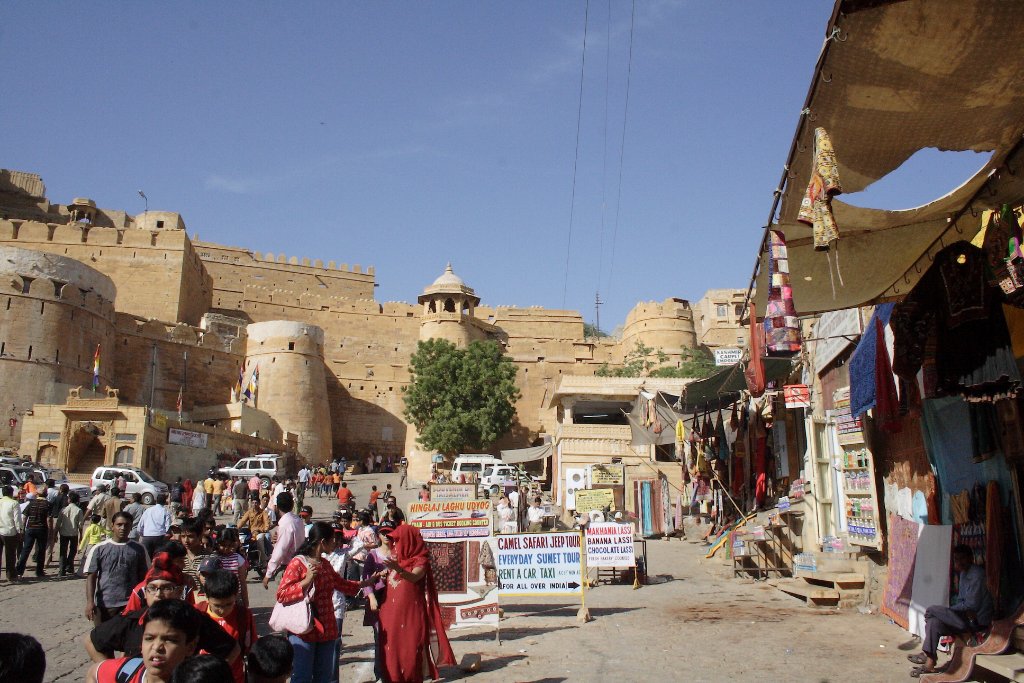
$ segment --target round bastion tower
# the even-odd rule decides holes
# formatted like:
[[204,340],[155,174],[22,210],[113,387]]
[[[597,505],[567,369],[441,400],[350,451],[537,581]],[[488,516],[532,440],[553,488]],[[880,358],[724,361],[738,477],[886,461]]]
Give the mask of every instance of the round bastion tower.
[[687,299],[669,298],[661,302],[639,302],[627,316],[623,330],[621,348],[625,355],[635,348],[637,341],[655,350],[661,349],[668,357],[668,362],[674,365],[680,361],[685,350],[693,349],[698,345],[694,320],[694,314]]
[[258,368],[258,384],[254,402],[255,407],[266,412],[276,421],[283,432],[296,434],[298,438],[298,453],[309,463],[314,464],[328,461],[332,454],[332,433],[325,375],[323,330],[315,325],[290,321],[268,321],[247,325],[246,378]]
[[475,307],[480,304],[480,299],[472,288],[466,285],[462,279],[454,273],[450,262],[444,273],[425,289],[416,301],[422,305],[421,318],[420,339],[425,340],[434,338],[447,340],[459,347],[465,347],[474,339],[473,328],[469,321],[473,320]]
[[[115,286],[109,277],[72,258],[9,246],[0,246],[0,417],[11,426],[4,429],[0,439],[13,446],[19,443],[23,415],[37,403],[64,404],[70,388],[83,387],[83,399],[91,396],[95,350],[100,349],[99,393],[111,382],[110,374],[117,366],[114,359]],[[46,457],[39,453],[23,453],[28,458]]]

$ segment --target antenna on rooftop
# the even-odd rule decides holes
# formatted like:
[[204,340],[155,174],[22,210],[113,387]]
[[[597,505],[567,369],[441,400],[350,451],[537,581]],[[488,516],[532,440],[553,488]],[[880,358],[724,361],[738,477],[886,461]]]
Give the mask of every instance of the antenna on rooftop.
[[595,292],[595,334],[600,334],[600,312],[599,314],[600,307],[604,302],[600,298],[599,292]]
[[145,203],[145,207],[144,214],[148,214],[148,198],[145,193],[141,190],[138,190],[138,195],[142,198],[143,198]]

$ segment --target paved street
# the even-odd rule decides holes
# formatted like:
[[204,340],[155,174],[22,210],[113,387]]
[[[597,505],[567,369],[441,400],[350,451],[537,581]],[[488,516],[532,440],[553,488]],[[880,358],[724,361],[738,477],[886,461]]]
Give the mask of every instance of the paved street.
[[[523,598],[505,601],[500,644],[491,630],[457,631],[451,635],[457,658],[476,653],[483,658],[481,671],[470,675],[455,669],[447,670],[445,678],[484,681],[726,681],[882,681],[903,678],[907,667],[900,646],[907,634],[879,616],[847,612],[836,614],[815,612],[761,583],[723,578],[720,562],[703,561],[703,551],[695,544],[674,540],[648,542],[650,573],[665,582],[635,590],[630,586],[599,586],[586,594],[593,621],[582,625],[575,620],[578,604],[558,599]],[[89,627],[84,617],[84,581],[51,579],[0,588],[0,608],[8,623],[5,628],[32,633],[45,645],[48,661],[47,681],[83,681],[87,658],[80,642]],[[342,681],[372,681],[372,642],[369,629],[362,626],[361,612],[351,613],[345,625]],[[249,587],[259,622],[264,629],[274,596],[254,583]],[[365,502],[371,484],[397,483],[397,475],[366,475],[353,478],[358,501]],[[318,517],[328,516],[334,501],[311,499]],[[414,497],[414,489],[400,495],[403,504]]]

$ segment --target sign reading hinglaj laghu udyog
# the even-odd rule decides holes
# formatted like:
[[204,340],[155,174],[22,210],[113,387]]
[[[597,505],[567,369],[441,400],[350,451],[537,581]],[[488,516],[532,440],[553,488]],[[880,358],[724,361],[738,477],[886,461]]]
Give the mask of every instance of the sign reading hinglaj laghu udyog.
[[497,564],[500,587],[501,596],[528,595],[578,595],[581,590],[580,534],[576,532],[555,533],[498,535],[496,539],[498,545]]
[[490,499],[438,502],[410,502],[407,519],[409,524],[418,528],[423,538],[429,540],[477,538],[490,536],[492,523],[491,504]]

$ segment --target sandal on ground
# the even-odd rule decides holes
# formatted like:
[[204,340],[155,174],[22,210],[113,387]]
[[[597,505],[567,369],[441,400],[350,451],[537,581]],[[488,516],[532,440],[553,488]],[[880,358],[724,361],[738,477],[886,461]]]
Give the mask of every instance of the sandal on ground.
[[911,663],[918,665],[924,665],[927,660],[927,656],[921,652],[916,654],[908,655],[907,658]]
[[919,666],[912,669],[909,675],[914,678],[918,678],[923,675],[931,674],[936,673],[941,673],[943,669],[936,668],[932,668],[923,666]]

